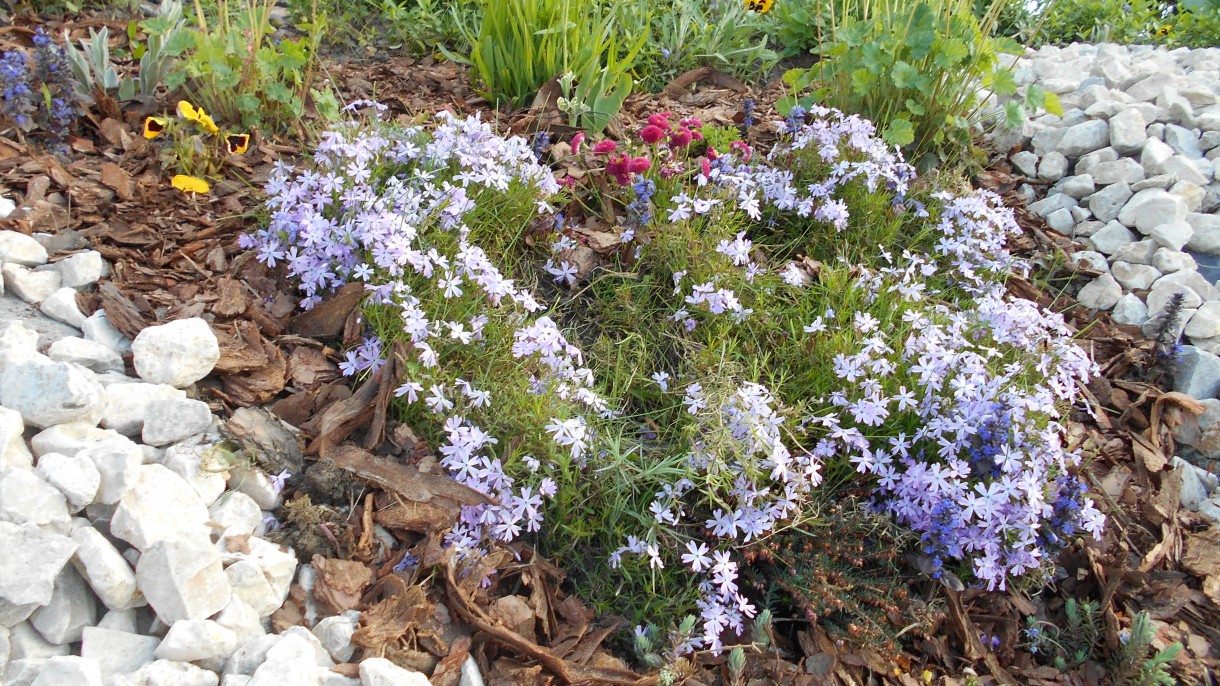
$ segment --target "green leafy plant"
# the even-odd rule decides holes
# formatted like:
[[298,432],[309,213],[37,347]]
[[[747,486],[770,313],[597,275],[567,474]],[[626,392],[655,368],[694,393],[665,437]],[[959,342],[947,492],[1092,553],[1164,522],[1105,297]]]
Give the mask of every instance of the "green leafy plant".
[[629,70],[644,43],[644,36],[640,36],[628,49],[625,55],[619,56],[618,41],[615,36],[608,36],[608,44],[598,52],[605,55],[606,63],[602,65],[593,60],[586,61],[579,74],[567,73],[559,81],[564,96],[557,105],[569,115],[569,124],[595,134],[603,131],[621,107],[632,90],[633,81]]
[[1177,681],[1168,670],[1168,666],[1182,650],[1182,644],[1175,642],[1149,655],[1156,632],[1146,611],[1140,611],[1133,619],[1131,628],[1120,637],[1122,644],[1119,653],[1115,657],[1111,675],[1115,683],[1121,686],[1176,686]]
[[83,93],[102,92],[115,96],[120,101],[130,100],[138,95],[148,97],[152,96],[165,79],[174,60],[166,46],[177,38],[184,25],[182,0],[166,0],[160,6],[158,14],[140,25],[148,34],[143,44],[135,41],[136,31],[134,22],[129,25],[128,36],[138,54],[139,71],[136,77],[121,77],[111,59],[109,47],[109,27],[103,26],[99,31],[89,30],[89,38],[80,40],[80,50],[72,45],[66,34],[64,42],[75,77]]
[[[1094,601],[1079,601],[1069,597],[1064,608],[1066,624],[1062,628],[1053,623],[1028,617],[1025,633],[1030,650],[1061,671],[1081,666],[1087,661],[1101,659],[1103,626],[1099,604]],[[1109,659],[1111,681],[1118,686],[1174,686],[1177,682],[1168,671],[1168,666],[1182,650],[1182,644],[1175,642],[1149,655],[1156,633],[1148,613],[1143,610],[1134,616],[1131,627],[1120,635],[1120,650]]]
[[1159,27],[1159,15],[1153,3],[1143,0],[1133,0],[1121,3],[1110,0],[1051,0],[1039,7],[1040,29],[1035,39],[1038,44],[1063,44],[1075,42],[1097,43],[1102,42],[1133,43],[1151,41]]
[[[925,168],[944,161],[953,162],[971,148],[975,127],[982,121],[987,93],[1003,96],[1015,94],[1018,88],[1011,71],[999,65],[997,55],[1002,51],[1015,51],[1018,47],[1009,40],[990,36],[1003,1],[995,0],[982,20],[975,17],[967,0],[934,0],[911,3],[900,0],[848,0],[842,8],[846,16],[830,18],[831,34],[821,50],[821,60],[808,69],[788,71],[784,80],[793,87],[794,96],[781,103],[782,111],[816,102],[859,114],[875,122],[885,142],[902,146],[910,158]],[[1043,107],[1052,112],[1061,112],[1055,96],[1031,86],[1022,101],[1014,101],[1005,111],[1007,125],[1019,125],[1026,110]],[[797,95],[812,87],[812,95],[798,99]]]
[[244,127],[263,127],[280,132],[302,117],[314,83],[315,55],[325,23],[316,21],[309,36],[297,39],[267,40],[272,32],[270,19],[275,0],[218,0],[214,17],[207,16],[199,0],[195,0],[196,27],[180,32],[166,49],[182,57],[165,81],[170,88],[184,87],[192,99],[219,118]]
[[651,90],[659,89],[671,81],[673,77],[692,68],[708,66],[744,80],[754,81],[765,75],[778,61],[778,54],[767,46],[769,39],[764,29],[771,21],[764,16],[748,10],[743,2],[708,2],[704,0],[666,0],[659,3],[638,0],[613,4],[620,26],[649,27],[647,44],[638,70],[644,86]]

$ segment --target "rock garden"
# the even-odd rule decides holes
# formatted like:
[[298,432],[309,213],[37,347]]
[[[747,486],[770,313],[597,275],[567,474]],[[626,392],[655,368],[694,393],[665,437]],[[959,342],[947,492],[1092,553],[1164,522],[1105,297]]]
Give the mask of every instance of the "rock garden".
[[1214,2],[957,2],[434,0],[356,4],[329,0],[0,0],[0,680],[6,686],[473,686],[489,685],[1213,685],[1220,659],[1220,10]]

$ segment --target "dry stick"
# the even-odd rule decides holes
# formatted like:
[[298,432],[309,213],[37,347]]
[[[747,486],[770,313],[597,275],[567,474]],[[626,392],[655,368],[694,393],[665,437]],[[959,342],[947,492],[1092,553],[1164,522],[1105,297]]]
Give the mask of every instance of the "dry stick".
[[454,559],[450,557],[444,564],[445,570],[446,594],[453,609],[467,622],[496,641],[514,648],[535,660],[565,684],[606,684],[624,686],[653,686],[659,682],[656,676],[641,677],[629,671],[593,668],[572,664],[543,647],[505,627],[497,620],[489,616],[467,598],[456,583]]

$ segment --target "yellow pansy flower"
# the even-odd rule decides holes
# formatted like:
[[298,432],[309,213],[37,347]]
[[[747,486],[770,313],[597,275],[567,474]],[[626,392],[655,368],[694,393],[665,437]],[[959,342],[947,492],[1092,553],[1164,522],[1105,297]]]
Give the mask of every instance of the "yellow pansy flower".
[[143,136],[147,139],[153,139],[160,135],[165,129],[168,121],[163,117],[148,116],[144,123]]
[[772,7],[774,3],[774,0],[745,0],[745,7],[750,10],[762,14],[767,13]]
[[209,133],[215,135],[219,134],[219,129],[212,118],[208,115],[202,107],[197,108],[184,99],[178,102],[177,110],[180,117],[197,123],[201,126]]
[[171,185],[182,192],[188,193],[207,194],[210,190],[210,186],[206,180],[196,177],[185,175],[176,175],[171,180]]
[[227,149],[230,154],[242,154],[246,152],[248,148],[250,138],[249,134],[226,134],[225,139]]

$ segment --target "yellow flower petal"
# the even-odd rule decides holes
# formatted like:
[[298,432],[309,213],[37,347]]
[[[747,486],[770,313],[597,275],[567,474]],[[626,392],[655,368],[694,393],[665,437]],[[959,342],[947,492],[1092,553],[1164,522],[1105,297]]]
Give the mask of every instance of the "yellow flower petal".
[[772,7],[774,0],[745,0],[745,7],[749,10],[762,14],[767,13]]
[[173,187],[183,192],[190,193],[207,194],[210,190],[210,185],[203,179],[196,177],[185,175],[176,175],[170,180]]
[[166,118],[150,116],[144,122],[143,136],[147,139],[153,139],[160,135],[165,129],[167,122]]
[[209,133],[215,135],[219,133],[219,130],[213,119],[208,115],[202,107],[197,108],[184,99],[178,102],[177,109],[179,116],[183,118],[197,123],[201,126]]
[[250,138],[249,134],[227,134],[225,138],[227,150],[231,154],[242,154],[246,152],[248,148]]

